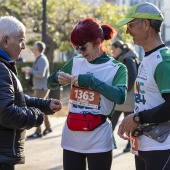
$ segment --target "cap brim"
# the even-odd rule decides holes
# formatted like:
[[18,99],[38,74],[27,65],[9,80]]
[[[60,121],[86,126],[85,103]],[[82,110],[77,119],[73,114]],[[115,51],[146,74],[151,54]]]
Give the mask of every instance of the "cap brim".
[[119,21],[115,24],[116,26],[120,27],[135,19],[136,18],[125,18]]

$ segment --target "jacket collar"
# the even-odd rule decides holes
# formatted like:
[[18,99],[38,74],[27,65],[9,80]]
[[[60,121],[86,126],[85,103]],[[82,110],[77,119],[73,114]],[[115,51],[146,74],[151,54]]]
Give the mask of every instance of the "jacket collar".
[[3,56],[1,52],[0,55],[0,62],[4,63],[8,68],[9,69],[16,75],[18,75],[16,67],[16,62],[11,60],[9,62],[4,56],[4,54]]
[[7,55],[5,51],[0,49],[0,56],[6,60],[9,61],[11,61],[10,57]]

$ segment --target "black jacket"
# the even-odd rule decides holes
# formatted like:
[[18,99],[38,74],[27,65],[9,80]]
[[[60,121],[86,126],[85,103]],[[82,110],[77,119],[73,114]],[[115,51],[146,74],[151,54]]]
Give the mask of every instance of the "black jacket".
[[39,99],[25,95],[23,93],[22,87],[20,82],[17,77],[17,73],[15,65],[15,62],[11,61],[7,61],[0,56],[0,163],[7,163],[13,165],[17,164],[24,163],[25,159],[24,152],[25,130],[30,128],[39,126],[43,121],[43,112],[48,113],[46,114],[50,114],[53,112],[49,109],[49,105],[51,100],[47,100]]

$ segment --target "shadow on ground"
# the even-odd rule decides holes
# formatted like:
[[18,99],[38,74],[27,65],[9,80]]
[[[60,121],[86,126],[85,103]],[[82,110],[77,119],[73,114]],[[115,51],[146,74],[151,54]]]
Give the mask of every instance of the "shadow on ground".
[[58,166],[54,168],[48,169],[49,170],[63,170],[63,165],[59,165],[61,166]]

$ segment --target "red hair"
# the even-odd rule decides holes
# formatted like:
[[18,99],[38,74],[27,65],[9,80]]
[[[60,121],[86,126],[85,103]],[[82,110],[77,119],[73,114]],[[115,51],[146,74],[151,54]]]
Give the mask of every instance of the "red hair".
[[115,29],[109,25],[105,24],[103,25],[99,25],[97,21],[95,19],[91,18],[85,18],[87,19],[80,20],[74,28],[71,33],[71,35],[70,40],[73,45],[77,46],[77,45],[81,46],[87,43],[88,42],[95,42],[99,37],[102,41],[103,42],[105,40],[109,40],[113,38],[116,34],[117,33]]

